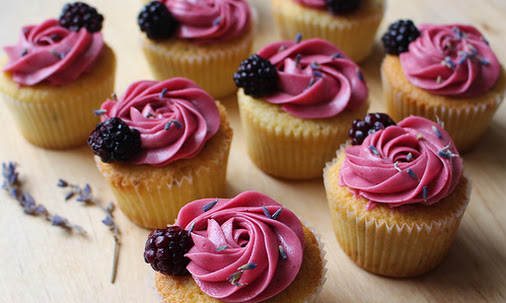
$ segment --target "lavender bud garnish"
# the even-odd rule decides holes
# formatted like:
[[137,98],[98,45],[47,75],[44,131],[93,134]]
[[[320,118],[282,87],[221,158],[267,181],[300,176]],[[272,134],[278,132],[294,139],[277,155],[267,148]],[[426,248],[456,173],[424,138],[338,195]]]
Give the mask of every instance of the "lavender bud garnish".
[[380,156],[379,151],[372,145],[370,145],[369,148],[374,155],[376,156]]
[[264,214],[267,218],[271,218],[271,216],[268,210],[265,206],[262,206],[262,211],[263,209]]
[[169,130],[171,125],[174,124],[175,124],[177,128],[181,128],[183,127],[181,123],[178,121],[174,119],[170,119],[168,123],[164,126],[164,128],[167,132]]
[[217,18],[213,20],[212,25],[215,26],[220,24],[223,19],[223,17],[222,16],[218,16]]
[[333,60],[339,58],[341,58],[342,57],[340,52],[333,54],[330,58]]
[[312,88],[312,86],[315,82],[315,78],[311,78],[309,83],[305,90],[309,89],[311,86]]
[[238,282],[240,278],[242,275],[243,271],[239,271],[230,275],[227,279],[231,284],[237,287],[241,287],[242,286],[247,285],[247,283],[240,283]]
[[296,35],[295,42],[296,44],[300,43],[302,39],[302,35],[301,33],[297,33]]
[[228,248],[228,245],[224,245],[217,247],[217,250],[215,251],[220,252]]
[[213,208],[216,204],[218,201],[217,197],[216,200],[212,201],[211,202],[207,204],[202,207],[203,211],[206,212]]
[[163,89],[160,94],[159,97],[159,98],[163,98],[166,92],[167,92],[167,88],[163,88]]
[[257,264],[252,262],[241,266],[241,267],[238,268],[239,271],[242,271],[254,269],[257,267]]
[[486,66],[490,65],[490,61],[482,57],[478,56],[477,57],[481,64]]
[[434,125],[432,125],[432,129],[436,135],[439,140],[440,138],[441,140],[442,136],[438,128]]
[[295,61],[295,65],[298,66],[300,62],[301,58],[301,54],[297,54]]
[[102,220],[102,222],[103,224],[110,227],[114,225],[114,222],[112,218],[108,215]]
[[287,255],[283,247],[281,246],[283,245],[279,245],[278,248],[281,256],[283,260],[286,260],[287,259]]
[[316,62],[314,62],[310,64],[310,67],[313,69],[319,69],[319,64]]
[[422,189],[423,189],[423,193],[422,191],[424,202],[427,202],[428,194],[428,190],[426,185],[424,185]]
[[467,47],[470,49],[471,53],[470,55],[474,56],[475,55],[479,52],[478,51],[472,44],[469,43],[466,43]]
[[279,47],[278,52],[278,53],[285,50],[286,48],[287,50],[287,46],[282,45],[282,46]]
[[97,109],[99,110],[94,110],[93,113],[97,116],[99,116],[106,113],[107,111],[104,109]]
[[65,53],[60,53],[54,50],[49,51],[55,56],[59,58],[59,59],[63,59],[65,57]]
[[459,40],[461,40],[463,35],[462,31],[458,28],[457,27],[453,27],[452,29],[456,34],[456,38]]
[[279,208],[271,217],[271,219],[272,219],[276,220],[280,215],[283,208],[283,207]]
[[325,75],[320,72],[316,70],[314,70],[313,73],[314,76],[317,77],[323,78],[324,76]]
[[407,154],[409,155],[406,156],[406,159],[408,162],[412,160],[412,156],[413,157],[411,152]]
[[419,177],[416,174],[411,168],[408,168],[406,171],[410,177],[414,179],[415,180],[420,181]]
[[189,229],[188,228],[188,233],[191,234],[193,232],[196,222],[193,222]]
[[72,198],[75,194],[74,192],[68,192],[65,197],[65,199],[66,201]]
[[112,213],[114,211],[115,207],[113,203],[112,204],[112,200],[106,207],[105,209],[107,213]]
[[61,179],[59,179],[57,185],[59,187],[67,187],[68,185],[68,184],[65,180]]
[[25,47],[25,49],[23,49],[22,53],[21,51],[21,56],[25,56],[27,53],[28,51]]
[[447,56],[447,57],[443,58],[445,59],[441,61],[441,64],[444,65],[453,70],[456,68],[454,63],[451,59],[451,58]]
[[360,81],[364,81],[364,77],[360,69],[357,67],[356,69],[357,75]]

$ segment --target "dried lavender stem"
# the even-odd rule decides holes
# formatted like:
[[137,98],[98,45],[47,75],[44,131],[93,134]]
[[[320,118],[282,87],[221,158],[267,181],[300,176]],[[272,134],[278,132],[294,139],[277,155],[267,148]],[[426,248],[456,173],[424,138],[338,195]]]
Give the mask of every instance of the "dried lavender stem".
[[113,257],[113,264],[111,276],[111,284],[114,284],[116,278],[117,270],[118,259],[119,251],[119,231],[117,227],[115,227],[114,230],[114,241],[115,241]]
[[119,238],[120,231],[113,219],[112,211],[114,210],[114,206],[112,202],[106,207],[99,203],[97,199],[91,195],[91,187],[87,184],[82,188],[77,185],[71,184],[64,180],[60,179],[57,185],[60,187],[69,187],[70,189],[65,198],[67,200],[77,195],[76,200],[79,202],[90,203],[98,207],[106,213],[106,218],[102,220],[103,224],[109,227],[109,228],[113,233],[114,243],[115,241],[113,256],[113,261],[111,277],[111,283],[114,284],[116,277],[120,243]]

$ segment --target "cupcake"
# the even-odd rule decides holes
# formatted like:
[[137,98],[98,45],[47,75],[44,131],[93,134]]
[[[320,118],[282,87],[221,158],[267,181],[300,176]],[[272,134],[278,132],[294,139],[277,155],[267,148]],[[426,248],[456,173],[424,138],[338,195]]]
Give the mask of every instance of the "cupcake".
[[[472,184],[462,173],[462,160],[449,135],[440,125],[422,117],[410,116],[397,124],[389,125],[384,117],[374,115],[368,119],[355,123],[352,131],[355,145],[343,145],[334,160],[328,164],[324,171],[324,182],[334,230],[342,250],[359,266],[376,274],[393,277],[409,277],[426,273],[438,265],[446,255],[454,240],[461,219],[468,203]],[[364,139],[354,135],[364,133],[371,133]]]
[[422,116],[433,121],[441,120],[461,153],[474,147],[486,130],[494,114],[504,98],[506,87],[506,79],[504,70],[486,40],[478,30],[471,26],[458,24],[448,25],[421,25],[418,29],[411,21],[401,20],[391,25],[383,37],[387,54],[381,66],[381,73],[387,112],[394,120],[398,121],[410,115]]
[[139,28],[147,34],[142,36],[142,48],[155,78],[159,80],[180,76],[188,78],[194,81],[215,98],[221,98],[235,92],[236,88],[231,77],[242,60],[246,58],[251,52],[253,40],[251,13],[248,3],[244,0],[214,0],[202,1],[167,0],[149,2],[138,15]]
[[299,35],[297,41],[280,41],[268,45],[242,63],[234,78],[237,86],[242,87],[238,92],[239,111],[248,152],[253,162],[263,171],[277,177],[292,179],[308,179],[320,177],[326,162],[332,159],[340,145],[347,140],[349,127],[353,120],[366,114],[369,104],[367,100],[368,88],[359,67],[342,53],[339,48],[322,39],[312,39],[301,41]]
[[167,222],[173,222],[180,208],[192,200],[212,196],[220,196],[224,193],[228,155],[233,132],[227,120],[224,108],[194,82],[184,78],[174,78],[162,82],[154,81],[139,81],[130,85],[123,96],[117,100],[108,100],[102,104],[100,112],[102,121],[89,136],[88,143],[96,154],[95,158],[98,168],[111,188],[123,213],[135,223],[143,227],[156,228],[166,226]]
[[328,40],[342,49],[347,56],[356,62],[362,61],[371,53],[375,35],[384,13],[384,0],[272,0],[272,13],[283,39],[289,39],[300,33],[307,38],[320,38]]
[[49,19],[37,25],[23,26],[18,44],[4,47],[6,55],[1,61],[2,71],[0,75],[0,95],[9,109],[20,132],[30,143],[44,148],[59,149],[74,147],[85,143],[91,129],[100,120],[93,113],[108,96],[114,91],[115,61],[114,51],[104,43],[101,31],[103,17],[94,8],[82,3],[73,3],[65,6],[59,20]]
[[322,245],[312,231],[301,223],[295,214],[267,196],[253,191],[242,193],[231,199],[204,199],[191,202],[181,209],[175,225],[153,231],[148,238],[143,258],[155,269],[155,286],[163,302],[181,303],[192,302],[313,302],[318,295],[325,281],[325,260]]

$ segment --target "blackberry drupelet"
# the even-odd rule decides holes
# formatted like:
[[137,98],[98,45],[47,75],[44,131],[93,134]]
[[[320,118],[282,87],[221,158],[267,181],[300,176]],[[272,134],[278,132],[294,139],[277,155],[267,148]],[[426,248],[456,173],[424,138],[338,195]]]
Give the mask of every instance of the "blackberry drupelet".
[[177,27],[177,20],[173,16],[166,6],[161,2],[156,1],[152,1],[143,7],[138,16],[138,22],[140,29],[146,33],[148,38],[154,40],[159,39],[163,39],[171,37],[174,33]]
[[352,12],[356,10],[360,5],[362,1],[363,0],[325,0],[326,5],[329,11],[334,14],[347,14]]
[[256,53],[240,63],[238,71],[232,76],[237,87],[241,87],[244,89],[244,93],[253,97],[258,98],[267,95],[275,90],[277,86],[278,78],[276,67],[270,63],[270,61],[261,57]]
[[73,3],[68,3],[64,6],[61,14],[59,20],[60,25],[73,31],[79,31],[79,29],[83,27],[87,29],[91,33],[100,31],[102,27],[102,23],[104,19],[102,15],[98,13],[96,9],[82,2],[77,2]]
[[383,129],[391,125],[397,125],[387,114],[381,113],[370,113],[366,115],[364,120],[357,119],[353,121],[352,126],[349,132],[349,136],[352,140],[352,145],[360,145],[368,135],[372,134],[381,129]]
[[386,52],[393,55],[399,55],[400,53],[408,51],[408,47],[411,42],[415,40],[420,36],[420,32],[412,21],[413,20],[399,20],[394,23],[389,25],[388,29],[382,37],[382,41],[384,45]]
[[185,230],[177,226],[170,226],[165,228],[152,231],[149,235],[145,245],[144,258],[145,262],[150,264],[153,269],[167,275],[175,275],[180,276],[189,274],[186,268],[191,259],[183,256],[192,248],[194,244],[190,234]]
[[103,122],[98,124],[95,129],[90,135],[88,139],[88,144],[92,149],[94,153],[100,157],[103,162],[109,163],[119,161],[125,161],[131,159],[141,149],[140,134],[136,129],[132,129],[118,117],[113,117]]

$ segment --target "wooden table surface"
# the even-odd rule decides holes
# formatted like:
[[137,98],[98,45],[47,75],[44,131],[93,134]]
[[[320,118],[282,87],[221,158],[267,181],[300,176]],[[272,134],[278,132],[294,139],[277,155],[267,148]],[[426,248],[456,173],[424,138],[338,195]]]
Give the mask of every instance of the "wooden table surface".
[[[0,162],[13,161],[18,162],[23,182],[38,203],[80,225],[88,232],[86,236],[71,234],[50,225],[41,218],[27,216],[17,204],[4,191],[0,191],[0,302],[157,302],[153,289],[153,272],[142,258],[144,243],[149,231],[132,224],[118,209],[114,214],[121,231],[121,244],[116,283],[111,285],[110,278],[113,250],[113,239],[108,229],[100,222],[104,216],[98,208],[84,206],[72,201],[64,202],[64,191],[56,186],[59,177],[81,185],[89,182],[95,195],[103,204],[115,199],[94,165],[90,149],[86,147],[62,151],[44,150],[28,144],[18,132],[4,106],[0,111]],[[464,155],[465,168],[474,185],[469,206],[464,216],[454,244],[444,262],[431,273],[412,279],[389,279],[371,274],[355,266],[340,249],[333,233],[322,181],[293,182],[276,179],[264,174],[252,164],[245,152],[235,97],[222,100],[227,107],[235,133],[230,156],[227,180],[227,197],[246,190],[257,190],[269,195],[291,209],[321,234],[327,251],[327,280],[317,302],[505,302],[506,298],[506,105],[500,108],[478,147]],[[416,22],[452,23],[471,23],[483,32],[501,61],[506,65],[506,1],[502,0],[425,0],[388,0],[386,15],[381,25],[373,54],[361,65],[370,89],[371,111],[380,111],[384,108],[379,75],[379,65],[384,54],[378,38],[390,23],[400,18],[412,18]],[[118,61],[116,92],[121,95],[131,82],[151,77],[139,45],[140,32],[135,22],[143,0],[89,0],[105,15],[104,38],[116,52]],[[64,1],[19,0],[15,1],[0,0],[0,46],[16,43],[22,25],[38,23],[49,17],[58,17]],[[270,15],[269,0],[250,0],[258,15],[257,36],[255,50],[270,42],[277,40],[278,34]]]

